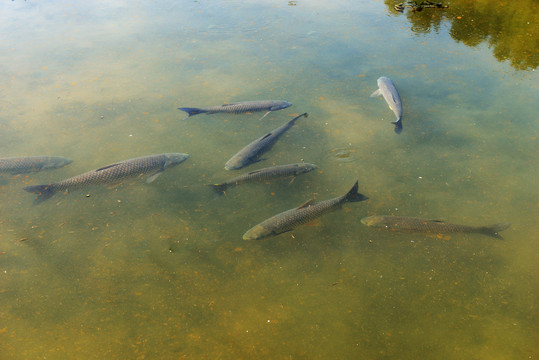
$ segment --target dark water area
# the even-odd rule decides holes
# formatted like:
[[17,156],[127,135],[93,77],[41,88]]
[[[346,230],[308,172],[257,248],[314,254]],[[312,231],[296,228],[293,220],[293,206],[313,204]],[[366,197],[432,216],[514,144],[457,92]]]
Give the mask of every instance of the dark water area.
[[[22,174],[0,173],[0,359],[148,359],[275,359],[537,359],[538,244],[536,235],[539,199],[537,191],[538,5],[533,1],[448,1],[449,8],[395,11],[393,1],[325,1],[67,2],[8,1],[0,5],[0,158],[39,155],[66,156],[74,162],[58,169]],[[189,153],[191,158],[147,184],[143,178],[59,193],[38,205],[33,204],[34,195],[23,190],[24,186],[53,183],[115,162],[147,155],[173,152]],[[357,180],[368,201],[344,204],[343,208],[285,234],[256,241],[243,241],[242,234],[261,221],[311,200],[325,200],[345,194]],[[414,216],[471,225],[511,222],[501,240],[478,234],[433,234],[399,233],[364,226],[360,219],[372,215]],[[319,168],[296,178],[236,186],[220,196],[207,186],[262,167],[299,162],[315,163]],[[258,162],[236,172],[223,169],[226,161],[246,144],[304,112],[308,112]],[[198,115],[188,118],[177,107],[204,107],[240,101],[268,99],[291,101],[292,107],[270,113],[226,114]],[[393,79],[403,103],[403,131],[399,136],[393,132],[395,116],[381,97],[370,97],[382,75]]]

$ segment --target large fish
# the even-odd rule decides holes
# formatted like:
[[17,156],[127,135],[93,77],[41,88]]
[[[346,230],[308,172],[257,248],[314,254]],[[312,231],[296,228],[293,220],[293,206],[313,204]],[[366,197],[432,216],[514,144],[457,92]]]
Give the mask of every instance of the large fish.
[[401,232],[431,233],[434,234],[457,233],[478,233],[490,236],[496,238],[503,239],[498,233],[508,228],[510,224],[505,222],[488,226],[472,226],[448,223],[438,220],[434,220],[411,217],[380,215],[377,216],[372,216],[361,219],[362,224],[369,226],[386,229],[390,231]]
[[58,192],[62,191],[79,189],[91,185],[116,184],[126,179],[148,175],[147,182],[151,182],[157,178],[165,169],[179,164],[186,160],[189,156],[188,154],[178,153],[167,153],[156,155],[146,156],[122,161],[63,180],[55,183],[44,185],[36,185],[25,187],[24,190],[38,195],[35,202],[39,203],[49,198]]
[[30,156],[28,157],[18,157],[4,158],[0,159],[0,173],[4,173],[19,174],[31,172],[36,172],[44,170],[60,168],[71,163],[72,160],[64,157],[50,156]]
[[386,77],[380,77],[377,81],[378,89],[371,94],[371,97],[383,96],[390,109],[393,111],[397,118],[398,119],[391,123],[395,125],[394,131],[398,134],[402,131],[402,113],[403,113],[401,100],[396,88],[392,80]]
[[314,202],[310,200],[297,208],[291,209],[276,215],[255,226],[246,232],[243,236],[243,240],[254,240],[276,235],[290,231],[299,226],[310,222],[322,215],[340,208],[346,202],[356,202],[369,199],[362,194],[358,193],[358,182],[356,182],[349,192],[342,196],[335,198],[318,202]]
[[187,113],[188,117],[204,113],[208,114],[223,113],[230,113],[235,114],[264,111],[269,112],[283,109],[293,105],[289,102],[278,100],[258,100],[256,101],[252,101],[238,102],[205,108],[180,107],[178,109]]
[[259,160],[260,155],[269,150],[282,134],[284,134],[287,130],[293,126],[296,120],[303,116],[307,117],[308,113],[304,113],[299,115],[283,125],[255,140],[241,150],[230,159],[228,161],[225,165],[225,170],[230,170],[239,169]]
[[218,184],[210,184],[218,193],[223,193],[230,187],[246,183],[261,182],[281,178],[290,177],[294,177],[314,170],[318,166],[308,163],[296,163],[294,164],[280,165],[256,170],[246,173],[222,183]]

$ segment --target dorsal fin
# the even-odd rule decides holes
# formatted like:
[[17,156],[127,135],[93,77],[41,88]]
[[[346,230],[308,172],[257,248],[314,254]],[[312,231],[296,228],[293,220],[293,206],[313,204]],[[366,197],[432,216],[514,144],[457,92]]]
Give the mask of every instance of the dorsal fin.
[[247,175],[251,175],[261,172],[261,169],[257,169],[259,170],[255,170],[247,173]]
[[270,133],[268,133],[261,138],[260,139],[259,141],[261,141],[272,135],[271,131]]
[[297,208],[297,209],[301,209],[309,206],[313,204],[314,202],[314,200],[312,199],[310,199],[303,204],[298,207]]
[[101,168],[95,170],[95,172],[101,171],[107,169],[120,165],[120,163],[114,163],[116,164],[112,164]]
[[445,223],[445,221],[444,220],[434,219],[430,221],[441,223]]

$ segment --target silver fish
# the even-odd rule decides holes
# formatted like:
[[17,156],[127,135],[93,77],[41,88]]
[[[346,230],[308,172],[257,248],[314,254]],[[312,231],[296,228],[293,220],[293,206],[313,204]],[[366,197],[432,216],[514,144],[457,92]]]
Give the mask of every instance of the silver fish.
[[178,109],[187,113],[188,117],[204,113],[208,114],[223,113],[230,113],[235,114],[264,111],[269,112],[283,109],[293,105],[289,102],[278,100],[258,100],[254,101],[238,102],[205,108],[180,107]]
[[246,173],[222,183],[218,184],[209,184],[219,193],[223,193],[230,187],[246,183],[261,182],[281,178],[290,177],[294,177],[314,170],[318,166],[308,163],[296,163],[294,164],[280,165],[256,170]]
[[73,160],[64,157],[50,156],[30,156],[28,157],[18,157],[4,158],[0,159],[0,173],[23,174],[21,173],[35,172],[52,169],[56,169],[64,166],[70,164]]
[[181,153],[167,153],[156,155],[146,156],[122,161],[63,180],[55,183],[43,185],[36,185],[25,187],[24,190],[38,195],[35,202],[39,203],[51,197],[56,193],[62,191],[79,189],[91,185],[116,184],[127,179],[146,175],[150,175],[147,179],[148,184],[154,180],[167,168],[178,165],[187,159],[190,155]]
[[270,149],[280,136],[293,126],[296,120],[303,116],[307,117],[308,113],[304,113],[299,115],[283,125],[255,140],[241,150],[230,159],[228,161],[225,165],[225,170],[232,170],[239,169],[257,161],[262,154]]
[[386,77],[380,77],[377,81],[378,89],[371,94],[371,97],[383,96],[390,109],[393,111],[397,118],[398,119],[391,123],[395,125],[395,131],[398,135],[402,130],[402,113],[403,113],[401,100],[397,90],[392,80]]
[[297,208],[291,209],[276,215],[255,226],[246,232],[243,236],[243,240],[255,240],[271,236],[279,235],[279,234],[290,231],[299,226],[310,222],[322,215],[340,208],[346,202],[357,202],[369,199],[365,195],[358,193],[358,182],[356,182],[349,192],[342,196],[335,198],[318,202],[314,202],[310,200]]
[[479,233],[500,239],[503,238],[497,233],[508,228],[510,224],[506,222],[487,226],[472,226],[448,223],[443,221],[410,217],[382,215],[377,216],[372,216],[361,219],[362,224],[369,226],[386,229],[390,231],[401,232],[430,233],[434,234],[455,233]]

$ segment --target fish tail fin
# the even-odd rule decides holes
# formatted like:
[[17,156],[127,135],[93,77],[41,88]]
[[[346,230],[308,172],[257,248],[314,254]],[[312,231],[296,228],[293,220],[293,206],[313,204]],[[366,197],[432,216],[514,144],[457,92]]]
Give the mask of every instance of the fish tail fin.
[[228,185],[226,184],[210,184],[207,186],[211,186],[215,191],[217,193],[220,195],[224,194],[228,187]]
[[392,122],[391,123],[395,125],[394,132],[395,130],[395,133],[399,134],[401,133],[403,128],[402,125],[402,118],[398,118],[396,121]]
[[208,111],[198,108],[181,107],[177,109],[184,111],[188,114],[187,118],[188,117],[203,113],[205,113]]
[[301,117],[306,116],[304,117],[308,117],[308,113],[303,113],[290,120],[291,125],[292,124],[296,122],[295,121]]
[[369,199],[368,198],[368,197],[358,192],[358,181],[356,181],[354,185],[350,190],[344,197],[344,200],[348,202],[357,202],[365,200]]
[[37,194],[37,197],[33,203],[38,204],[44,201],[53,196],[56,192],[56,190],[50,185],[32,185],[34,186],[29,186],[22,188],[26,191]]
[[503,240],[503,237],[498,233],[508,228],[511,224],[508,222],[502,222],[504,223],[500,223],[489,226],[482,227],[480,232],[486,235],[493,237],[497,239]]

